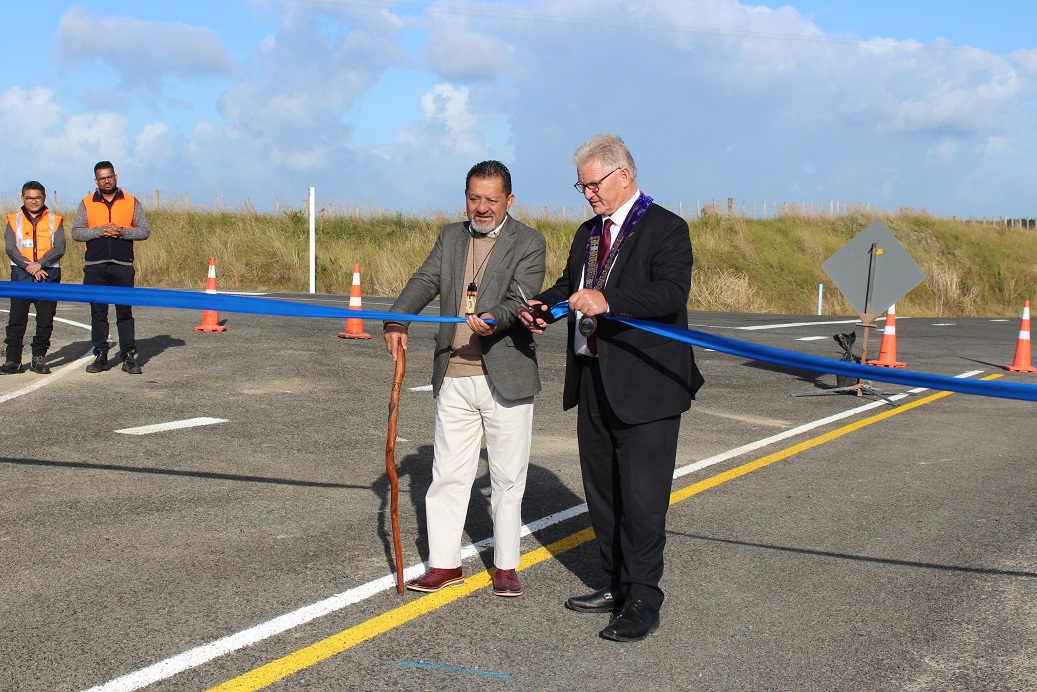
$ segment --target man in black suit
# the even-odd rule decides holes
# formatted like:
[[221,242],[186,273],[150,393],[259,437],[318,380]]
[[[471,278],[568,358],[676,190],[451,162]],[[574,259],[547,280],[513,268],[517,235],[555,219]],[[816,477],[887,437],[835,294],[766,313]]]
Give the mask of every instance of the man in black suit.
[[703,380],[695,364],[691,346],[620,323],[606,316],[627,317],[686,327],[693,258],[688,225],[683,219],[655,204],[637,188],[635,163],[621,138],[613,135],[597,135],[579,148],[573,157],[578,179],[576,186],[597,214],[577,229],[564,271],[555,284],[528,302],[537,316],[523,309],[519,318],[537,335],[547,326],[537,305],[569,301],[568,340],[563,409],[578,406],[578,441],[585,492],[607,582],[596,592],[569,598],[565,605],[573,611],[614,613],[600,636],[617,641],[639,641],[657,628],[664,595],[658,585],[663,571],[665,523],[674,472],[681,414],[687,410]]

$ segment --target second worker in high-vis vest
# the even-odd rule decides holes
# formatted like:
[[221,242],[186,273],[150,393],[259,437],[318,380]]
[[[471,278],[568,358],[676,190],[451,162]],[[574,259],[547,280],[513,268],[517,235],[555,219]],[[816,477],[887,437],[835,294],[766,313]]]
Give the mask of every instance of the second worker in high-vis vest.
[[[22,186],[21,199],[23,205],[20,210],[6,217],[5,236],[6,253],[11,261],[11,281],[30,281],[60,282],[60,259],[64,255],[66,246],[63,218],[47,208],[45,187],[33,179]],[[37,374],[49,374],[50,370],[44,360],[49,348],[57,302],[50,300],[12,298],[5,342],[5,361],[0,367],[0,374],[5,375],[21,372],[21,358],[30,305],[34,303],[36,310],[36,332],[31,344],[32,358],[28,369]]]
[[[86,243],[83,285],[98,285],[132,287],[134,283],[134,242],[147,239],[151,233],[139,200],[119,188],[113,164],[108,161],[101,161],[94,166],[97,190],[83,199],[78,208],[71,232],[73,240]],[[91,335],[95,360],[85,369],[91,373],[99,373],[108,369],[109,331],[108,304],[91,303]],[[134,319],[130,305],[115,305],[116,318],[122,370],[131,374],[141,374],[137,360]]]

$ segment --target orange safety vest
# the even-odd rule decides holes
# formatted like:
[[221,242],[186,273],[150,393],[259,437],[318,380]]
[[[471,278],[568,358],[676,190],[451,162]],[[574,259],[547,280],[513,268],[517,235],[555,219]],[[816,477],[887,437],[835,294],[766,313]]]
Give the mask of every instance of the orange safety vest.
[[[87,221],[87,226],[91,228],[101,226],[110,222],[125,228],[133,228],[133,218],[136,204],[135,198],[119,189],[110,206],[106,203],[99,192],[86,196],[83,200]],[[86,242],[85,256],[86,262],[111,261],[133,262],[133,241],[122,238],[109,238],[103,237]]]
[[131,195],[127,194],[120,189],[121,195],[117,194],[110,207],[104,202],[99,192],[86,196],[83,201],[86,211],[88,227],[98,227],[110,222],[122,227],[131,227],[135,208],[135,198]]
[[[54,245],[54,239],[57,227],[62,226],[63,218],[59,215],[51,213],[49,209],[44,209],[41,215],[33,225],[21,210],[7,217],[7,223],[15,232],[16,243],[22,255],[30,262],[37,262],[46,255]],[[38,233],[38,227],[45,217],[48,217],[49,232]],[[57,262],[50,266],[59,267],[61,263]],[[12,261],[12,265],[16,264]]]

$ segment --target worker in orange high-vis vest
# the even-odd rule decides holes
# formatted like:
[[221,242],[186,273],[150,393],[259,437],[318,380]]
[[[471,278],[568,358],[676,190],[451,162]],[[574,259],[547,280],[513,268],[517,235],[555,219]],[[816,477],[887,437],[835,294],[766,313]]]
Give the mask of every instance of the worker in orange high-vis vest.
[[[65,233],[62,217],[50,211],[46,205],[46,191],[42,184],[35,180],[24,183],[21,193],[22,208],[6,217],[5,238],[6,252],[11,262],[11,281],[27,281],[60,282],[60,260],[65,252]],[[0,376],[21,372],[21,360],[30,304],[36,304],[36,332],[31,344],[32,356],[29,369],[38,374],[49,374],[50,370],[44,361],[49,347],[57,301],[12,298],[5,342],[5,361],[0,367]]]
[[[83,285],[98,285],[132,287],[134,283],[134,242],[147,239],[151,234],[140,201],[120,189],[113,164],[108,161],[100,161],[94,168],[97,190],[83,199],[78,208],[71,233],[74,240],[86,243]],[[109,368],[108,354],[109,338],[108,304],[91,303],[91,335],[95,359],[85,370],[90,373],[103,372]],[[131,305],[115,305],[122,370],[131,374],[140,374],[135,337],[135,327]]]

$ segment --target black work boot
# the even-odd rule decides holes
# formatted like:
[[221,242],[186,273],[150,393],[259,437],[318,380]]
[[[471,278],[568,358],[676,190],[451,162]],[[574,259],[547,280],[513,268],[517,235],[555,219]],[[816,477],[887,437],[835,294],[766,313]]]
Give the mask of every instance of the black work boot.
[[85,368],[87,373],[98,373],[106,371],[108,368],[108,362],[107,351],[95,350],[95,360]]
[[123,354],[122,370],[130,374],[142,374],[142,370],[136,361],[136,352],[134,349]]
[[43,375],[50,374],[51,372],[50,368],[45,364],[45,355],[34,355],[28,368],[34,373]]
[[6,375],[19,373],[21,370],[21,365],[20,361],[6,360],[0,367],[0,375]]

